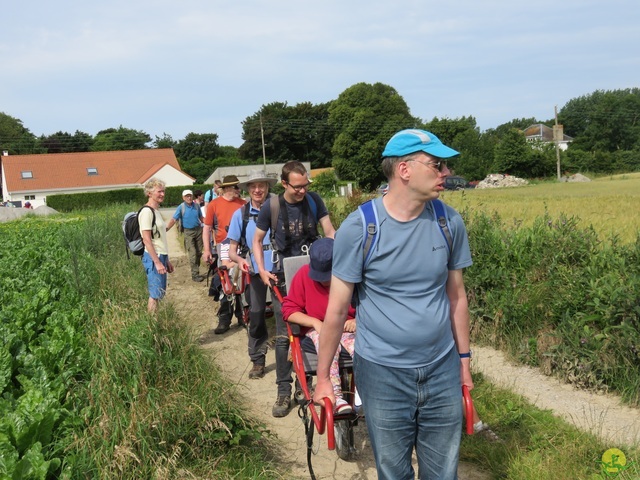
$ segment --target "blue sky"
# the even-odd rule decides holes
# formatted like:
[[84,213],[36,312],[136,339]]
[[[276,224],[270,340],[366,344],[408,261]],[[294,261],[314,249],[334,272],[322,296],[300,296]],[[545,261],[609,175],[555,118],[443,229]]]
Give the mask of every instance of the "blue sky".
[[390,1],[328,0],[313,3],[301,1],[139,0],[28,0],[4,3],[0,28],[0,111],[17,118],[35,135],[81,131],[94,135],[103,129],[121,126],[147,132],[153,138],[167,133],[177,140],[189,133],[218,133],[220,145],[241,145],[242,121],[270,102],[323,103],[337,98],[347,87],[359,82],[387,84],[395,88],[418,118],[474,116],[483,131],[519,117],[548,119],[570,99],[600,90],[640,87],[640,3],[636,0],[580,0],[520,2],[509,0]]

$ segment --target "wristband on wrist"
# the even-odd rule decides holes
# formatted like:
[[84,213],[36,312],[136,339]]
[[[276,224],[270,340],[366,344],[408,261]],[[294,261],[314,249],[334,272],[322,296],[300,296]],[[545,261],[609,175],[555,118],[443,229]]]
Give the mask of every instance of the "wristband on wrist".
[[459,356],[461,358],[471,358],[471,351],[464,353],[460,353]]

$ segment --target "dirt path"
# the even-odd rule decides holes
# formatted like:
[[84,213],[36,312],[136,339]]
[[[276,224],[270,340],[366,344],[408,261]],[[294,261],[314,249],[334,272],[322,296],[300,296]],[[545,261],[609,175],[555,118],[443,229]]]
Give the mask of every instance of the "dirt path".
[[[282,460],[296,478],[309,478],[304,437],[304,426],[295,407],[287,417],[277,419],[271,416],[271,408],[275,399],[275,362],[273,350],[268,351],[265,378],[250,381],[247,375],[251,365],[247,352],[247,335],[244,329],[234,326],[224,335],[214,335],[217,305],[207,294],[206,282],[196,283],[191,280],[188,262],[174,229],[169,232],[169,248],[176,271],[170,276],[167,297],[177,308],[182,318],[195,332],[202,347],[210,354],[246,400],[251,412],[275,434],[283,446]],[[640,425],[639,411],[621,407],[614,397],[590,395],[560,384],[530,369],[509,365],[499,352],[485,348],[475,348],[474,369],[483,372],[493,383],[516,390],[540,407],[553,409],[558,414],[584,428],[594,429],[606,438],[624,439],[626,444],[639,439]],[[358,451],[356,462],[346,462],[339,459],[336,453],[327,449],[326,436],[316,436],[312,461],[317,479],[373,480],[377,478],[364,422],[360,422],[355,433]],[[459,475],[460,480],[487,480],[489,475],[468,464],[460,464]],[[274,331],[273,319],[269,328]]]

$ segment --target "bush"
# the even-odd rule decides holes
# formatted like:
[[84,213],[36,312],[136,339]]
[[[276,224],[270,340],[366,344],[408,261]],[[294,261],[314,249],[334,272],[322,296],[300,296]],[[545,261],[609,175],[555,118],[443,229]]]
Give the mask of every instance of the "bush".
[[613,238],[606,244],[600,244],[593,228],[582,229],[577,227],[577,219],[560,216],[556,221],[547,216],[537,219],[532,227],[513,226],[506,229],[497,215],[491,217],[478,213],[468,221],[470,243],[474,257],[474,265],[465,271],[465,281],[469,292],[474,338],[505,350],[523,363],[540,367],[548,373],[554,373],[569,382],[585,388],[614,391],[633,404],[640,404],[640,331],[638,299],[640,295],[640,237],[633,245],[622,245]]

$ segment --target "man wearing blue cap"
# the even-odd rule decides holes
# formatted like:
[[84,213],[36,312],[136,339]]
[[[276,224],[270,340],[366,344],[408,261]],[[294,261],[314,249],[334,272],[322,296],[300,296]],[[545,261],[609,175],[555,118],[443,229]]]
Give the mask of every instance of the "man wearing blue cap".
[[365,237],[362,216],[357,212],[352,213],[342,224],[335,237],[332,284],[328,308],[321,334],[316,387],[314,399],[319,404],[325,396],[335,401],[329,377],[329,367],[340,338],[354,289],[358,297],[354,373],[365,412],[379,479],[399,480],[415,478],[411,458],[414,447],[417,454],[420,478],[456,479],[462,421],[461,384],[473,388],[470,371],[469,316],[462,270],[472,264],[466,229],[460,215],[449,206],[445,206],[452,241],[450,246],[438,223],[432,203],[444,189],[444,179],[450,173],[445,162],[459,152],[443,144],[433,133],[422,130],[404,130],[395,134],[388,142],[382,156],[382,169],[389,182],[389,193],[374,200],[374,208],[377,213],[378,237],[370,259],[365,264],[363,242]]

